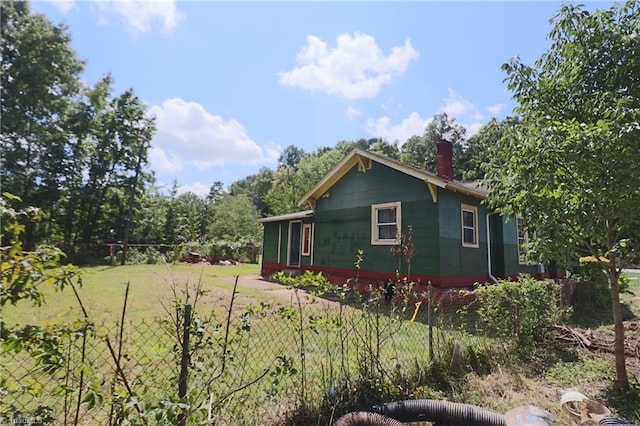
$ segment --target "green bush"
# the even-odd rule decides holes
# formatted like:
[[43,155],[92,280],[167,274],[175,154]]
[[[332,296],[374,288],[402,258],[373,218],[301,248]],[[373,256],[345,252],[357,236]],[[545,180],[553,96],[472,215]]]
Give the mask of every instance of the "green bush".
[[592,257],[581,258],[579,263],[570,269],[571,277],[577,281],[577,289],[576,302],[581,305],[584,309],[593,310],[608,310],[611,306],[611,301],[609,283],[607,275],[602,269],[599,263]]
[[188,258],[189,254],[192,253],[204,254],[203,247],[199,242],[192,241],[188,242],[182,243],[175,248],[174,252],[172,257],[174,261],[182,261]]
[[486,328],[497,336],[509,339],[514,343],[517,349],[526,352],[535,352],[535,348],[545,341],[550,341],[552,337],[552,329],[553,325],[560,323],[568,312],[559,306],[560,294],[560,286],[552,280],[538,280],[526,275],[520,275],[517,281],[500,280],[498,284],[480,287],[474,291],[476,297],[477,315],[484,324]]
[[[153,247],[147,247],[143,250],[135,247],[129,247],[127,250],[126,264],[161,264],[167,262],[166,256],[157,249]],[[121,249],[115,252],[115,261],[119,264],[122,258],[123,253]],[[109,256],[103,259],[110,264],[112,258]]]
[[238,255],[238,251],[241,245],[240,243],[227,241],[213,241],[207,245],[206,253],[211,261],[216,262],[222,260],[226,260],[237,259]]

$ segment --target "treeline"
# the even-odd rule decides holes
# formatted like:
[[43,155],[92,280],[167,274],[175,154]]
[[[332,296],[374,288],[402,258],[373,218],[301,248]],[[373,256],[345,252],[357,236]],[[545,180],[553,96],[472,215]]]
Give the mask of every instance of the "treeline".
[[382,154],[432,171],[436,169],[436,141],[443,137],[454,144],[455,179],[477,180],[483,176],[482,164],[487,162],[489,149],[504,131],[507,122],[492,121],[468,139],[465,128],[445,114],[436,115],[421,135],[412,136],[405,144],[377,139],[343,141],[308,153],[292,144],[283,151],[275,170],[265,168],[224,188],[221,182],[213,182],[209,194],[204,197],[191,193],[178,194],[178,182],[174,182],[169,195],[160,192],[148,167],[148,153],[155,129],[154,120],[148,116],[146,107],[131,89],[119,94],[113,94],[113,78],[108,74],[94,85],[87,85],[81,77],[84,65],[72,48],[70,35],[65,25],[55,25],[42,15],[32,13],[28,2],[5,1],[0,4],[2,57],[1,93],[2,191],[20,198],[3,197],[3,203],[34,207],[33,216],[22,218],[24,248],[29,251],[43,242],[61,247],[74,261],[87,260],[96,244],[118,242],[174,245],[189,242],[231,241],[257,245],[263,236],[257,218],[296,211],[307,207],[296,205],[299,199],[354,147]]
[[91,87],[80,79],[84,64],[77,57],[70,44],[70,36],[65,26],[52,24],[45,16],[32,13],[28,2],[7,1],[1,3],[2,85],[1,91],[2,113],[1,131],[3,153],[2,164],[2,191],[18,196],[24,205],[38,208],[41,219],[25,218],[24,246],[28,251],[41,242],[53,243],[71,251],[81,245],[127,233],[134,213],[134,205],[153,177],[145,171],[147,155],[154,129],[154,121],[146,116],[146,108],[131,89],[117,95],[112,93],[112,77],[107,75]]

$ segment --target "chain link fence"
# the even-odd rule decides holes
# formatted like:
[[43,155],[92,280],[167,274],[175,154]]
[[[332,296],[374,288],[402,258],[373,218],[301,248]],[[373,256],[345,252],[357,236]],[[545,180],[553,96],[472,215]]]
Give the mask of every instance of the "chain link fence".
[[0,369],[0,424],[113,425],[126,423],[123,419],[138,418],[140,424],[187,424],[187,418],[211,424],[283,424],[279,419],[296,406],[325,398],[338,398],[334,391],[357,375],[382,376],[428,364],[437,352],[450,343],[465,339],[479,345],[491,337],[476,327],[472,335],[462,330],[463,314],[460,308],[470,301],[470,295],[455,290],[443,291],[436,290],[421,294],[397,292],[390,301],[382,292],[347,297],[311,298],[300,289],[292,303],[250,305],[235,309],[224,318],[207,317],[200,312],[189,313],[190,307],[178,306],[175,318],[169,318],[86,327],[61,335],[55,342],[56,360],[46,359],[46,349],[10,346],[3,340]]

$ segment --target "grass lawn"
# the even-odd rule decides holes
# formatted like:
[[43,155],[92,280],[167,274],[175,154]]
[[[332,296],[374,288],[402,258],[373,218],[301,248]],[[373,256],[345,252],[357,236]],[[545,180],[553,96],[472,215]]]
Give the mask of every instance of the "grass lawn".
[[[119,322],[124,300],[127,283],[130,283],[127,311],[127,317],[130,321],[147,320],[168,315],[163,305],[169,308],[174,297],[173,288],[182,296],[181,292],[187,288],[193,289],[198,283],[202,283],[202,288],[209,292],[202,302],[214,308],[228,304],[234,282],[223,277],[254,275],[259,274],[259,264],[245,264],[237,266],[197,265],[179,264],[175,265],[146,265],[100,266],[81,268],[82,286],[77,290],[91,320],[98,324]],[[81,317],[82,313],[71,288],[67,288],[63,291],[56,291],[52,288],[43,289],[46,303],[43,307],[29,306],[23,302],[15,306],[8,306],[3,309],[3,320],[8,324],[32,324],[67,321]],[[240,288],[240,296],[246,298],[254,295],[255,291],[248,288]]]
[[631,311],[636,317],[640,317],[640,269],[636,270],[626,270],[623,274],[629,281],[629,285],[627,291],[621,295],[623,301],[627,303]]

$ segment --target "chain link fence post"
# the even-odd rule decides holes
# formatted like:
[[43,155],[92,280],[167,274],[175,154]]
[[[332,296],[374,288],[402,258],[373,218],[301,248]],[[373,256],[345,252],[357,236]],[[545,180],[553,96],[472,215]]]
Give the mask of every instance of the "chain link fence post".
[[[179,379],[178,396],[181,400],[185,398],[187,394],[187,382],[190,357],[189,350],[189,344],[191,320],[191,304],[185,304],[184,309],[184,316],[183,335],[181,347],[181,366]],[[187,422],[187,414],[188,408],[183,408],[178,418],[178,426],[186,426]]]
[[427,313],[428,317],[428,329],[429,351],[429,357],[430,361],[433,360],[433,355],[434,357],[433,350],[433,286],[430,280],[428,283],[428,309]]

